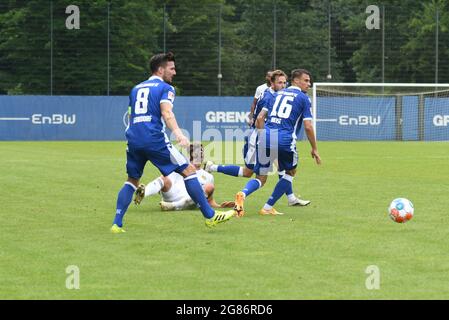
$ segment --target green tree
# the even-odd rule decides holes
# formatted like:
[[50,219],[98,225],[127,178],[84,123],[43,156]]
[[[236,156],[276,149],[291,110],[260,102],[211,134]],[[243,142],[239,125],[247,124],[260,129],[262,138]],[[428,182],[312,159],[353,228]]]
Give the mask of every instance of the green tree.
[[[439,16],[439,44],[438,42],[440,68],[447,72],[439,72],[439,81],[449,81],[447,64],[449,63],[449,46],[446,40],[447,39],[449,24],[449,1],[445,0],[440,1],[434,0],[430,2],[422,3],[421,11],[414,11],[407,24],[408,34],[406,43],[400,49],[401,60],[392,71],[405,81],[418,82],[427,82],[431,83],[435,81],[436,55],[436,49],[437,11]],[[403,74],[408,75],[405,80]]]
[[21,94],[50,94],[50,52],[49,48],[50,38],[50,27],[49,18],[50,10],[49,3],[42,3],[42,1],[8,1],[0,4],[0,93]]
[[111,46],[110,56],[111,66],[111,94],[120,95],[128,94],[131,88],[138,83],[147,79],[150,73],[149,64],[150,56],[163,51],[163,20],[164,18],[163,7],[158,1],[144,0],[132,1],[118,0],[114,0],[111,5],[111,18],[110,22],[111,34],[110,38]]
[[[345,81],[351,80],[361,82],[382,82],[382,28],[385,27],[385,61],[384,78],[385,82],[433,82],[435,78],[435,53],[436,11],[439,7],[440,17],[440,68],[444,71],[449,61],[447,42],[443,40],[447,34],[449,25],[448,8],[448,0],[434,0],[430,2],[417,2],[412,0],[390,1],[379,0],[376,4],[380,8],[382,16],[382,5],[385,9],[385,26],[378,30],[368,30],[364,24],[368,16],[364,10],[372,3],[368,1],[348,0],[336,0],[333,4],[333,9],[337,18],[337,23],[342,31],[340,35],[344,40],[342,45],[339,49],[339,58],[345,64],[347,71]],[[448,79],[445,72],[440,72],[441,79]],[[355,78],[348,78],[349,70],[355,74]]]

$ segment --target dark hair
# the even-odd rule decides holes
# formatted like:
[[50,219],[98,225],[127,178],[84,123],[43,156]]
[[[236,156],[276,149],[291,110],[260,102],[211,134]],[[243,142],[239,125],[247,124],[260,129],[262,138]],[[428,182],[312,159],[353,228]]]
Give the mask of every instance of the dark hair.
[[271,78],[273,70],[268,70],[266,74],[266,78],[265,76],[267,86],[270,86],[271,85],[270,81],[271,83]]
[[164,66],[168,63],[167,62],[171,61],[175,62],[175,57],[173,53],[172,52],[168,52],[166,53],[160,53],[153,56],[150,60],[150,68],[152,73],[156,73],[160,66],[161,67],[166,67]]
[[304,74],[310,75],[309,76],[311,79],[312,77],[311,73],[307,70],[303,69],[296,69],[291,72],[291,80],[296,79],[294,78],[299,78]]
[[[199,142],[192,142],[194,143],[190,144],[190,153],[189,151],[190,157],[190,162],[192,162],[195,160],[202,162],[204,157],[204,149],[203,145]],[[198,160],[198,155],[201,158],[199,159]]]
[[276,77],[282,76],[286,76],[284,77],[287,78],[287,76],[284,71],[280,70],[274,70],[273,72],[272,70],[271,77],[271,81],[273,84],[276,80]]

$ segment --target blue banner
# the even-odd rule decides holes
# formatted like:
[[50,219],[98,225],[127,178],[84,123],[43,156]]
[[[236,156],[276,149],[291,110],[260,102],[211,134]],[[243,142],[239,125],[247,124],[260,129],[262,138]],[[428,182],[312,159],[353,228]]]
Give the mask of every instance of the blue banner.
[[394,140],[415,141],[421,139],[425,141],[444,141],[449,140],[449,98],[425,98],[421,106],[419,96],[405,96],[399,101],[393,96],[377,97],[317,97],[317,139],[330,141],[337,140]]
[[[128,97],[124,96],[0,96],[0,140],[125,140],[124,132],[127,124]],[[317,111],[317,140],[394,140],[398,137],[396,125],[400,120],[402,140],[417,140],[421,137],[425,140],[449,140],[449,98],[424,98],[422,126],[421,136],[419,132],[419,100],[417,96],[409,96],[402,99],[402,118],[397,120],[396,109],[396,98],[389,97],[319,97]],[[194,140],[242,140],[248,128],[246,120],[253,97],[186,97],[180,96],[175,99],[174,110],[179,125]],[[298,139],[305,139],[303,129],[298,135]]]
[[392,140],[396,138],[395,129],[395,119],[394,115],[395,109],[395,99],[390,97],[384,98],[372,97],[319,97],[317,103],[317,140]]
[[444,141],[449,140],[449,98],[426,98],[424,105],[424,140]]
[[102,97],[66,96],[0,96],[0,140],[124,140],[124,128],[123,117],[127,109],[128,97]]

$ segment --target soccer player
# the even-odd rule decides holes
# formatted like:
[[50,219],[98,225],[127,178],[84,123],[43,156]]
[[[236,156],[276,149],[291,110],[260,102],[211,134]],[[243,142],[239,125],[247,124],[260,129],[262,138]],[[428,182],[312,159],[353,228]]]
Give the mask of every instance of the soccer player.
[[[160,203],[161,209],[164,211],[192,209],[195,209],[194,203],[187,192],[181,175],[173,171],[168,177],[161,176],[145,186],[144,184],[140,184],[135,193],[134,202],[139,205],[144,198],[159,193],[161,193],[163,199]],[[213,197],[215,187],[214,184],[214,177],[209,173],[200,168],[204,158],[204,149],[201,143],[193,143],[190,147],[190,162],[195,166],[198,179],[202,187],[209,204],[213,208],[230,208],[234,207],[234,202],[230,201],[217,204]]]
[[[251,177],[253,174],[256,161],[257,133],[255,126],[255,121],[260,111],[268,102],[270,97],[277,91],[285,88],[286,76],[284,72],[280,70],[277,70],[266,73],[271,75],[270,82],[270,87],[267,87],[257,101],[256,105],[252,113],[251,129],[248,135],[244,137],[243,157],[245,166],[243,167],[232,165],[216,165],[211,161],[207,161],[204,167],[205,170],[209,172],[219,172],[228,175],[235,176]],[[263,86],[259,86],[260,89]]]
[[[256,127],[260,129],[265,127],[265,131],[260,138],[265,140],[260,142],[259,147],[264,146],[265,150],[260,152],[269,156],[269,161],[264,163],[258,160],[254,171],[260,176],[266,176],[271,169],[274,160],[278,160],[279,171],[285,171],[284,175],[278,182],[271,196],[259,213],[263,215],[274,215],[283,214],[272,208],[277,200],[290,188],[292,188],[292,182],[295,175],[298,162],[298,155],[296,149],[296,133],[304,122],[304,129],[312,148],[311,153],[317,164],[321,164],[321,159],[317,149],[316,141],[313,127],[310,100],[300,87],[301,83],[308,83],[310,87],[310,72],[302,69],[296,69],[292,71],[291,78],[292,85],[288,88],[277,92],[274,99],[269,108],[263,108],[256,121]],[[240,215],[244,210],[243,204],[245,198],[260,187],[260,184],[252,183],[248,189],[249,182],[246,188],[236,194],[236,204],[235,208]]]
[[266,74],[265,79],[265,83],[257,87],[256,90],[253,101],[250,108],[250,112],[248,118],[248,125],[252,128],[255,120],[255,119],[254,115],[257,103],[263,96],[266,90],[271,86],[272,70],[268,70]]
[[[255,126],[255,121],[253,121],[252,130],[249,135],[245,138],[245,142],[243,150],[243,155],[245,166],[243,167],[232,165],[216,165],[211,161],[207,161],[204,168],[209,172],[218,172],[233,176],[240,176],[251,178],[254,172],[254,166],[256,162],[257,144],[257,130]],[[273,99],[274,94],[278,91],[284,89],[286,84],[287,78],[286,74],[281,70],[276,70],[271,72],[271,86],[267,89],[262,97],[258,101],[254,113],[254,120],[257,118],[262,108],[267,108]],[[289,189],[286,193],[289,206],[307,206],[311,202],[308,200],[304,200],[294,195],[293,189]],[[256,177],[255,181],[249,182],[249,185],[254,185],[258,182],[262,187],[265,182],[265,178]],[[279,179],[281,179],[285,172],[279,172]]]
[[190,197],[200,209],[206,219],[205,222],[206,226],[211,227],[219,223],[227,221],[236,214],[233,210],[222,212],[215,212],[208,203],[197,177],[195,167],[176,149],[172,145],[165,132],[165,125],[171,130],[180,146],[187,147],[191,144],[179,128],[174,114],[172,110],[175,97],[175,90],[170,84],[176,74],[175,58],[172,52],[157,54],[151,58],[150,65],[152,76],[147,80],[135,86],[131,91],[129,99],[130,106],[129,125],[126,130],[127,146],[127,161],[126,165],[128,178],[117,197],[116,213],[111,230],[112,234],[126,232],[123,228],[123,218],[132,199],[133,195],[139,184],[146,162],[149,161],[158,168],[162,175],[167,176],[174,171],[183,176],[186,189]]

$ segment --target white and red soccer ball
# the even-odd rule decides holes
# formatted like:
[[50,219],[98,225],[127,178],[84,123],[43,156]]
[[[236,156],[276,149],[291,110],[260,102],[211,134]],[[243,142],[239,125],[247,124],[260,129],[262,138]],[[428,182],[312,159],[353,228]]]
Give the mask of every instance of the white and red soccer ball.
[[405,198],[397,198],[392,201],[389,207],[388,211],[390,218],[394,221],[398,223],[404,223],[408,221],[413,218],[414,212],[414,207],[411,201]]

